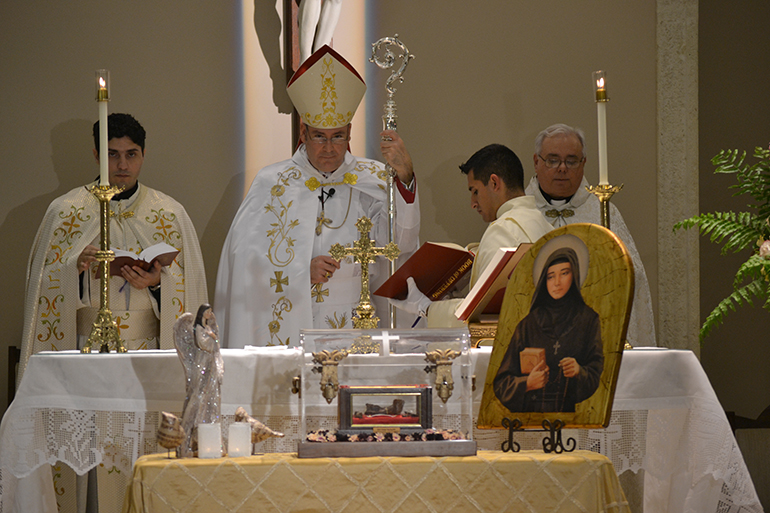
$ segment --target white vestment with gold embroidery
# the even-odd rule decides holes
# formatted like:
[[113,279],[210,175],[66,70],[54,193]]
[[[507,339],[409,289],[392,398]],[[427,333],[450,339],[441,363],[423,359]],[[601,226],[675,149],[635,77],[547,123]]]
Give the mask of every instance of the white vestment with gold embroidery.
[[[309,163],[305,148],[302,144],[291,159],[266,167],[259,171],[234,219],[223,248],[218,271],[214,306],[224,348],[298,344],[299,330],[307,328],[352,328],[352,311],[358,303],[361,291],[361,268],[348,256],[327,283],[310,286],[310,262],[316,255],[328,255],[332,244],[352,245],[360,236],[354,223],[364,215],[374,222],[370,236],[379,248],[388,243],[388,222],[384,164],[379,162],[355,157],[348,152],[341,167],[326,178]],[[419,231],[419,202],[416,196],[410,204],[400,194],[396,194],[397,222],[395,240],[401,250],[400,262],[417,250]],[[375,290],[388,276],[388,262],[380,256],[370,267],[371,290]],[[382,325],[387,318],[387,301],[372,296]],[[324,192],[323,206],[319,198],[322,188]],[[326,219],[317,231],[320,219]]]
[[[139,254],[143,249],[163,241],[181,251],[172,264],[161,269],[160,306],[148,290],[133,289],[121,276],[110,277],[110,309],[117,322],[118,331],[128,349],[173,349],[173,322],[186,311],[197,311],[198,305],[208,301],[203,261],[195,228],[182,205],[163,193],[140,184],[137,190],[130,198],[110,202],[110,246]],[[92,265],[81,292],[76,259],[88,244],[100,247],[100,208],[98,199],[84,187],[80,187],[52,201],[39,228],[31,251],[27,274],[24,327],[19,380],[30,356],[41,351],[78,349],[78,338],[86,340],[100,306],[100,279],[96,277],[100,265]]]

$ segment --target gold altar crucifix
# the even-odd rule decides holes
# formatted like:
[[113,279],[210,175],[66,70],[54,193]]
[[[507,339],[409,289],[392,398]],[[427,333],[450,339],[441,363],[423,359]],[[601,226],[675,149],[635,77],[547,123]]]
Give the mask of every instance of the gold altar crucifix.
[[353,326],[357,329],[374,329],[378,327],[379,318],[374,316],[375,308],[370,299],[369,264],[375,262],[375,257],[380,255],[392,260],[399,256],[400,250],[394,242],[390,242],[384,247],[374,247],[375,241],[371,239],[369,234],[372,227],[372,221],[366,217],[362,217],[357,220],[356,225],[360,234],[359,240],[355,241],[353,247],[345,247],[338,243],[333,245],[330,250],[330,255],[338,261],[347,256],[352,256],[355,262],[361,263],[361,279],[362,283],[359,303],[355,310],[357,315],[353,320]]

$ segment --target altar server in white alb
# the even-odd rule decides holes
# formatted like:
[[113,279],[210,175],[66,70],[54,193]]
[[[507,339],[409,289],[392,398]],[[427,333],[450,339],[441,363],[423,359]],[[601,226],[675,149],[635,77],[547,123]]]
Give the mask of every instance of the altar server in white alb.
[[[328,46],[323,46],[301,65],[288,84],[288,93],[301,118],[300,145],[291,159],[268,166],[259,171],[235,217],[223,247],[217,279],[214,306],[224,346],[232,348],[248,345],[271,346],[297,344],[300,330],[305,328],[352,329],[352,314],[361,294],[361,268],[349,257],[339,262],[328,256],[332,244],[351,245],[361,237],[354,223],[364,215],[373,221],[371,236],[379,247],[388,243],[388,219],[384,163],[354,156],[347,150],[351,131],[351,120],[366,90],[363,79],[347,61]],[[412,160],[397,132],[385,130],[382,134],[381,150],[384,158],[396,172],[396,226],[395,241],[401,249],[401,259],[407,258],[418,248],[419,208]],[[370,267],[372,291],[387,278],[388,261],[379,257]],[[373,297],[379,315],[386,312],[387,302]]]
[[[207,301],[206,283],[203,261],[195,228],[182,205],[167,195],[137,182],[145,154],[145,130],[132,115],[114,113],[108,117],[108,149],[100,149],[98,121],[93,128],[96,159],[109,158],[109,184],[125,188],[110,201],[110,247],[137,253],[161,241],[181,250],[169,267],[162,267],[158,263],[147,272],[137,266],[123,266],[121,276],[110,277],[110,308],[127,349],[173,349],[172,327],[177,318],[188,309],[194,310]],[[100,244],[100,202],[89,190],[94,183],[75,189],[52,201],[38,230],[31,252],[28,266],[24,324],[19,379],[31,355],[41,351],[76,349],[87,341],[101,304],[101,286],[95,254]]]
[[[526,188],[526,194],[535,198],[537,207],[556,228],[573,223],[600,223],[600,203],[596,196],[585,190],[588,183],[584,175],[584,167],[586,162],[585,139],[583,131],[564,124],[555,124],[539,133],[535,141],[534,167],[536,173]],[[632,258],[634,269],[635,290],[627,336],[628,342],[634,346],[656,346],[656,340],[651,298],[647,276],[640,256],[633,239],[617,207],[610,202],[610,215],[611,229],[625,244]]]

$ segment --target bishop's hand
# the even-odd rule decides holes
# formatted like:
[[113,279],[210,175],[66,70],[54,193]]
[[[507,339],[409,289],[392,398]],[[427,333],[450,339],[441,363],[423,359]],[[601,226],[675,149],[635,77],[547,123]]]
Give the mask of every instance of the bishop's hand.
[[384,130],[381,134],[381,151],[384,159],[396,172],[398,179],[403,183],[407,185],[411,184],[414,176],[413,165],[412,160],[403,140],[396,131],[390,130]]
[[324,283],[328,282],[336,270],[340,268],[340,262],[327,255],[320,255],[315,257],[311,261],[310,266],[311,284]]

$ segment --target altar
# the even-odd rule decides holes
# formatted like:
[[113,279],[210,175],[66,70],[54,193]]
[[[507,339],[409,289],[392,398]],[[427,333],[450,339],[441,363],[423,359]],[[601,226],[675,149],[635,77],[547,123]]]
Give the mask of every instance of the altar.
[[[0,427],[0,512],[9,513],[11,500],[28,506],[18,511],[45,511],[43,503],[55,503],[50,466],[60,460],[80,474],[105,463],[130,476],[133,465],[142,455],[164,452],[155,442],[160,411],[180,412],[184,398],[184,374],[175,351],[141,351],[121,354],[40,353],[32,357],[16,397],[3,418]],[[636,349],[624,352],[610,426],[604,430],[569,430],[563,434],[576,440],[578,449],[601,453],[611,461],[618,475],[644,470],[644,510],[649,512],[710,511],[717,512],[762,511],[754,487],[725,415],[697,358],[690,350]],[[275,348],[222,350],[226,370],[222,391],[222,412],[225,424],[231,423],[236,407],[242,406],[273,429],[286,433],[286,438],[271,438],[256,449],[266,453],[295,453],[300,424],[298,400],[290,388],[301,362],[300,350]],[[474,430],[472,435],[480,450],[499,450],[504,432]],[[483,383],[491,348],[472,349],[472,363],[477,383]],[[516,437],[524,450],[539,449],[543,433],[529,433]],[[477,412],[482,392],[479,386],[472,395]]]

